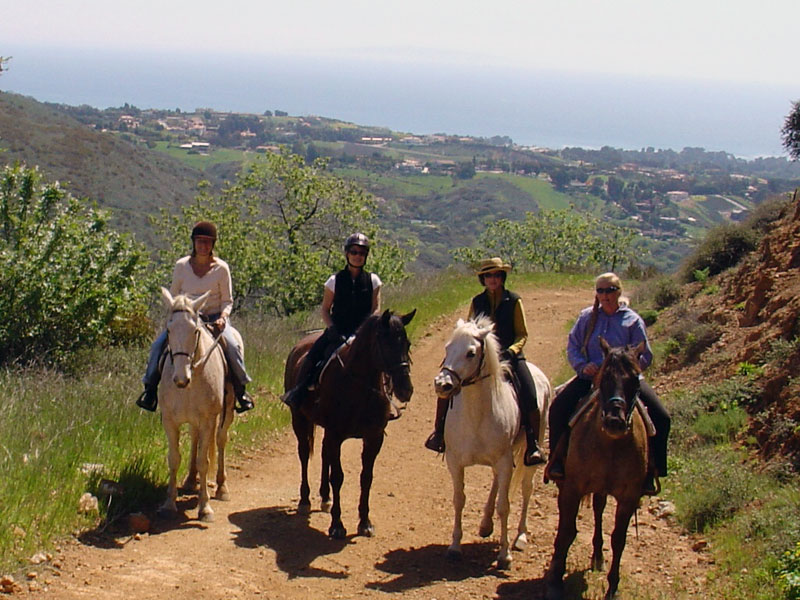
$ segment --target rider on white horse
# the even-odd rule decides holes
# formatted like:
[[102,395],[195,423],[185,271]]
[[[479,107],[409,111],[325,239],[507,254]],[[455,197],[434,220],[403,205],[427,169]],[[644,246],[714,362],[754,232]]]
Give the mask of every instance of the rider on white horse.
[[370,240],[362,233],[354,233],[347,238],[344,245],[344,250],[347,266],[327,279],[324,285],[323,300],[320,310],[326,329],[310,349],[300,368],[296,386],[284,394],[283,401],[291,407],[296,409],[300,407],[307,393],[313,386],[323,365],[332,352],[357,330],[368,316],[380,312],[382,282],[377,274],[366,271],[364,267],[370,250]]
[[[222,338],[221,343],[230,372],[237,403],[236,412],[243,412],[254,408],[253,400],[246,392],[246,384],[251,380],[246,371],[242,349],[237,341],[237,332],[230,323],[230,316],[233,306],[231,273],[227,263],[212,253],[217,237],[217,228],[212,222],[199,221],[192,230],[192,254],[178,260],[174,268],[170,292],[174,297],[182,293],[196,299],[206,292],[210,293],[201,315],[204,322],[211,324]],[[167,344],[167,333],[164,329],[151,346],[146,373],[143,379],[145,389],[135,404],[148,411],[155,411],[158,403],[157,390],[161,375],[159,362]]]
[[[527,449],[524,456],[524,465],[531,466],[543,463],[544,458],[537,441],[541,418],[536,395],[536,389],[526,364],[523,349],[528,337],[526,321],[521,299],[518,295],[505,289],[505,279],[512,266],[505,263],[498,257],[482,260],[477,273],[480,282],[485,288],[484,292],[474,297],[470,306],[469,319],[482,314],[489,317],[494,323],[494,329],[502,348],[502,358],[510,363],[517,391],[516,397],[521,411],[523,427],[526,433]],[[438,398],[435,422],[435,430],[425,442],[426,448],[439,452],[444,452],[444,428],[449,398]]]

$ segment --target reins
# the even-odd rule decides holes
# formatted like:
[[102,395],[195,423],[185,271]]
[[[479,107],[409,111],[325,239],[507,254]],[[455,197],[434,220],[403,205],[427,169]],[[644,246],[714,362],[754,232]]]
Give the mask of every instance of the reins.
[[483,339],[480,339],[481,355],[479,363],[474,373],[468,377],[462,379],[460,375],[454,370],[444,365],[444,358],[440,366],[440,370],[449,373],[456,381],[456,382],[449,396],[451,403],[454,396],[464,387],[475,384],[478,382],[491,376],[490,372],[482,375],[480,374],[483,369],[486,354],[485,349],[485,343]]
[[[191,353],[181,351],[173,352],[171,346],[169,349],[169,356],[174,365],[174,356],[186,356],[189,360],[191,365],[190,370],[193,371],[197,368],[205,365],[212,353],[217,347],[222,336],[222,332],[215,336],[212,344],[200,360],[196,361],[193,360],[197,352],[201,334],[201,327],[195,319],[195,342],[194,347]],[[180,312],[186,312],[193,315],[191,311],[184,309],[178,309],[171,312],[174,314]]]

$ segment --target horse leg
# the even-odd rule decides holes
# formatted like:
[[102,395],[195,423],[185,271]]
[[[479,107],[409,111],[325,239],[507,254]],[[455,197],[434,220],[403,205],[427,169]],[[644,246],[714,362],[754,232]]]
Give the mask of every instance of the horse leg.
[[593,493],[592,502],[594,517],[594,532],[592,541],[593,551],[591,562],[591,570],[600,571],[604,569],[603,545],[603,527],[602,520],[603,514],[607,501],[607,497],[605,494]]
[[466,498],[464,491],[464,467],[460,465],[450,468],[453,487],[454,522],[453,527],[451,544],[447,551],[447,558],[453,560],[460,560],[462,555],[461,545],[461,541],[463,533],[462,526],[462,514]]
[[513,549],[518,550],[524,550],[527,546],[528,541],[527,536],[528,530],[527,521],[527,517],[533,486],[533,479],[534,469],[531,467],[526,467],[521,464],[517,464],[516,469],[523,469],[521,476],[521,509],[520,520],[518,526],[517,535],[513,544]]
[[497,512],[500,520],[501,528],[500,540],[501,544],[497,560],[497,567],[502,570],[507,569],[511,566],[512,558],[509,545],[508,534],[508,518],[510,511],[509,489],[513,470],[513,459],[509,453],[507,457],[503,458],[497,466],[496,471],[499,484],[497,495]]
[[301,474],[300,497],[297,510],[299,514],[309,514],[311,509],[310,496],[310,489],[308,481],[308,465],[311,448],[311,439],[309,435],[309,428],[315,427],[308,420],[297,411],[292,410],[292,425],[296,438],[298,455],[301,465]]
[[615,517],[614,529],[611,536],[611,544],[613,553],[611,566],[607,578],[609,587],[605,596],[605,600],[612,600],[617,597],[617,592],[619,581],[619,571],[621,558],[626,542],[627,532],[631,518],[638,505],[638,497],[632,500],[618,501]]
[[181,459],[179,444],[180,431],[178,426],[171,422],[173,421],[164,420],[163,425],[168,441],[168,457],[169,479],[167,493],[167,497],[160,510],[172,514],[177,513],[177,507],[176,503],[177,495],[177,473],[180,465]]
[[369,501],[370,493],[373,477],[374,464],[383,444],[383,432],[381,429],[378,434],[364,439],[362,451],[362,469],[360,479],[361,488],[359,506],[359,517],[358,534],[367,537],[372,537],[374,534],[374,527],[369,518]]
[[335,439],[326,431],[323,441],[323,452],[324,460],[328,462],[330,470],[330,482],[332,487],[333,503],[331,509],[331,523],[328,533],[331,538],[336,539],[345,539],[346,535],[346,530],[341,520],[341,501],[340,494],[344,476],[341,464],[341,439]]
[[566,568],[566,559],[568,551],[577,534],[576,521],[580,500],[580,496],[576,491],[562,487],[559,491],[558,501],[559,513],[559,519],[557,533],[554,544],[554,552],[548,570],[545,575],[546,593],[546,600],[559,600],[563,598],[564,591],[563,584],[563,578]]
[[210,505],[210,501],[208,489],[209,451],[215,431],[216,420],[213,420],[209,423],[204,423],[200,428],[198,445],[197,462],[199,486],[198,509],[198,517],[201,521],[208,522],[213,522],[214,518],[214,512]]
[[216,479],[217,487],[214,498],[218,500],[227,501],[231,498],[227,484],[227,476],[225,464],[225,451],[228,439],[228,432],[233,419],[232,400],[229,409],[227,402],[223,404],[223,411],[219,416],[219,425],[216,432],[217,440],[217,468]]
[[198,431],[196,427],[191,427],[190,430],[191,440],[189,464],[188,472],[181,487],[184,492],[192,493],[197,491],[197,455]]
[[330,465],[324,452],[321,460],[322,466],[319,493],[321,501],[320,504],[320,510],[323,512],[330,513],[332,504],[331,498],[330,473]]
[[497,473],[493,473],[492,485],[484,508],[482,517],[479,528],[479,535],[485,538],[490,536],[493,532],[493,518],[494,514],[498,488],[498,480]]

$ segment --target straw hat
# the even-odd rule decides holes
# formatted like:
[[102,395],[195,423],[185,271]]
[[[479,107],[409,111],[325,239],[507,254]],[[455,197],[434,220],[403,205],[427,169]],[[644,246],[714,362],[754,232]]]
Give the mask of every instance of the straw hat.
[[499,271],[503,271],[507,273],[511,271],[511,265],[503,262],[501,258],[497,257],[490,258],[481,260],[477,271],[477,275],[483,275],[487,273]]

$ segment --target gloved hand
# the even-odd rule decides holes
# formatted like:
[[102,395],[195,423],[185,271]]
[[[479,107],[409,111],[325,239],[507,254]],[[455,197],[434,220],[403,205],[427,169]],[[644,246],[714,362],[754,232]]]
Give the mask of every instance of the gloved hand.
[[337,329],[336,325],[332,325],[328,328],[327,333],[328,339],[333,343],[343,343],[346,341],[346,337],[339,333],[338,329]]
[[509,349],[506,349],[501,352],[500,356],[501,360],[511,362],[514,360],[516,355]]

